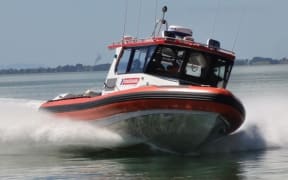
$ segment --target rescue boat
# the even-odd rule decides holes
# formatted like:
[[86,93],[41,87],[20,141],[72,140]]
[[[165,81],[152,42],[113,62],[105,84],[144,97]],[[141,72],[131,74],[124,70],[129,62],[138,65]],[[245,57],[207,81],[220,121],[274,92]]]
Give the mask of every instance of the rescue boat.
[[209,39],[206,44],[194,41],[191,29],[176,25],[169,26],[164,18],[167,9],[163,8],[163,17],[155,26],[152,36],[146,39],[139,39],[125,36],[120,42],[111,44],[109,49],[114,49],[116,53],[106,78],[102,92],[96,93],[91,91],[78,95],[62,95],[41,105],[40,109],[51,112],[59,117],[68,117],[76,120],[90,122],[96,125],[116,132],[124,138],[135,140],[133,144],[144,143],[166,150],[181,153],[189,153],[195,151],[203,145],[235,132],[245,120],[245,110],[242,104],[230,91],[226,89],[235,58],[234,52],[222,49],[219,41]]

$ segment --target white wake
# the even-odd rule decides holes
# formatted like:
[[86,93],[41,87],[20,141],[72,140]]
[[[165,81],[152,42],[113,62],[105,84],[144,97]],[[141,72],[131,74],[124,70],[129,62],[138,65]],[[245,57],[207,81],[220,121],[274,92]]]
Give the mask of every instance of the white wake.
[[115,133],[102,128],[99,128],[87,122],[81,122],[65,119],[59,119],[43,112],[38,111],[38,107],[42,102],[38,101],[26,100],[0,99],[0,113],[1,117],[0,122],[0,149],[11,148],[16,146],[21,147],[54,146],[52,147],[75,146],[87,146],[95,148],[111,148],[119,146],[126,142],[119,135]]
[[246,111],[246,118],[245,122],[239,130],[233,134],[207,146],[203,151],[208,152],[228,152],[249,151],[262,150],[276,148],[286,148],[288,145],[288,120],[287,122],[288,114],[288,105],[287,96],[278,96],[275,95],[271,96],[256,96],[243,99]]

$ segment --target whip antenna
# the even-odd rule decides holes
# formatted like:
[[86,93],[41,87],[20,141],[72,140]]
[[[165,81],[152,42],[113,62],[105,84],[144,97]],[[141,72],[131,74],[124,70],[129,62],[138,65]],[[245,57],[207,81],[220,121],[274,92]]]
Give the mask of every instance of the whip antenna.
[[155,24],[157,22],[157,18],[158,4],[158,0],[155,0],[155,15],[154,20]]
[[242,15],[241,13],[240,18],[237,30],[235,38],[233,43],[232,50],[233,52],[234,50],[236,45],[240,32],[241,28],[244,15],[244,14],[246,11],[246,9],[243,9],[242,11]]
[[128,4],[128,0],[126,0],[125,7],[124,21],[124,25],[123,30],[122,39],[124,42],[124,37],[126,32],[126,28],[127,18]]
[[214,18],[214,20],[212,28],[211,37],[213,38],[215,32],[216,22],[219,12],[220,6],[220,1],[222,0],[218,0],[218,2],[216,12]]
[[139,12],[138,16],[137,29],[137,33],[136,38],[138,38],[140,26],[141,12],[142,14],[141,10],[142,12],[142,0],[140,0],[139,3]]

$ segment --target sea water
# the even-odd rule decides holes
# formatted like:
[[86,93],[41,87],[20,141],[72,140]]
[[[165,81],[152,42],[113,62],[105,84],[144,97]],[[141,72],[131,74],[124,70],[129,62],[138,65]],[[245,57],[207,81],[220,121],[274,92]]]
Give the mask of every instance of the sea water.
[[232,73],[228,87],[243,103],[246,109],[246,120],[242,127],[235,133],[205,147],[200,154],[187,156],[155,152],[149,149],[141,147],[122,149],[116,148],[128,142],[116,133],[92,126],[86,123],[71,121],[67,119],[58,119],[48,114],[38,111],[39,105],[48,99],[52,99],[57,95],[63,93],[81,93],[89,89],[97,91],[101,90],[107,72],[56,73],[46,74],[6,75],[0,75],[0,179],[222,179],[283,179],[288,178],[288,130],[288,103],[287,99],[288,85],[288,65],[274,65],[272,66],[235,66]]

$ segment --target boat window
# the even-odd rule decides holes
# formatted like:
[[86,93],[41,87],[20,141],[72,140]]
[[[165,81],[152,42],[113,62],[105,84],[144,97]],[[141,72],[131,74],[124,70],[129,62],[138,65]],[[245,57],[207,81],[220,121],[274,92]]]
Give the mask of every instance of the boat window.
[[209,75],[209,84],[216,87],[226,87],[228,79],[229,79],[230,74],[232,67],[232,63],[229,63],[225,60],[220,59],[216,59],[212,64],[211,72]]
[[150,59],[155,50],[155,46],[147,46],[143,47],[139,47],[127,48],[124,49],[120,58],[117,66],[116,71],[118,74],[129,73],[141,73],[145,67],[147,63],[147,60]]
[[226,87],[229,77],[231,70],[233,64],[230,61],[221,59],[216,56],[210,54],[206,54],[201,52],[194,52],[192,51],[188,57],[187,59],[187,63],[184,69],[184,74],[182,77],[181,81],[188,85],[190,81],[192,85],[193,84],[203,85],[215,87]]
[[118,65],[116,69],[116,72],[120,74],[125,73],[126,73],[128,67],[129,59],[130,61],[131,51],[132,53],[131,49],[125,49],[119,59]]
[[177,75],[180,71],[183,61],[185,51],[183,49],[175,47],[170,47],[166,46],[168,47],[159,47],[156,51],[149,64],[147,68],[147,72],[153,74],[158,74],[171,77]]
[[145,72],[153,75],[171,78],[178,79],[180,84],[187,84],[203,86],[221,87],[225,88],[227,84],[233,64],[233,61],[226,59],[220,57],[220,56],[204,52],[194,50],[182,47],[168,46],[163,46],[159,45],[155,50],[155,52],[152,57],[147,64]]
[[129,70],[130,73],[138,73],[143,72],[144,67],[146,62],[146,57],[148,49],[147,47],[143,47],[135,49],[134,48],[134,52],[132,60],[131,66]]
[[145,64],[145,68],[143,69],[146,69],[148,64],[148,63],[151,59],[154,54],[156,47],[157,46],[150,46],[148,50]]
[[193,52],[189,54],[188,61],[186,65],[185,70],[186,75],[197,77],[201,77],[201,73],[207,68],[207,61],[203,54],[198,52]]

